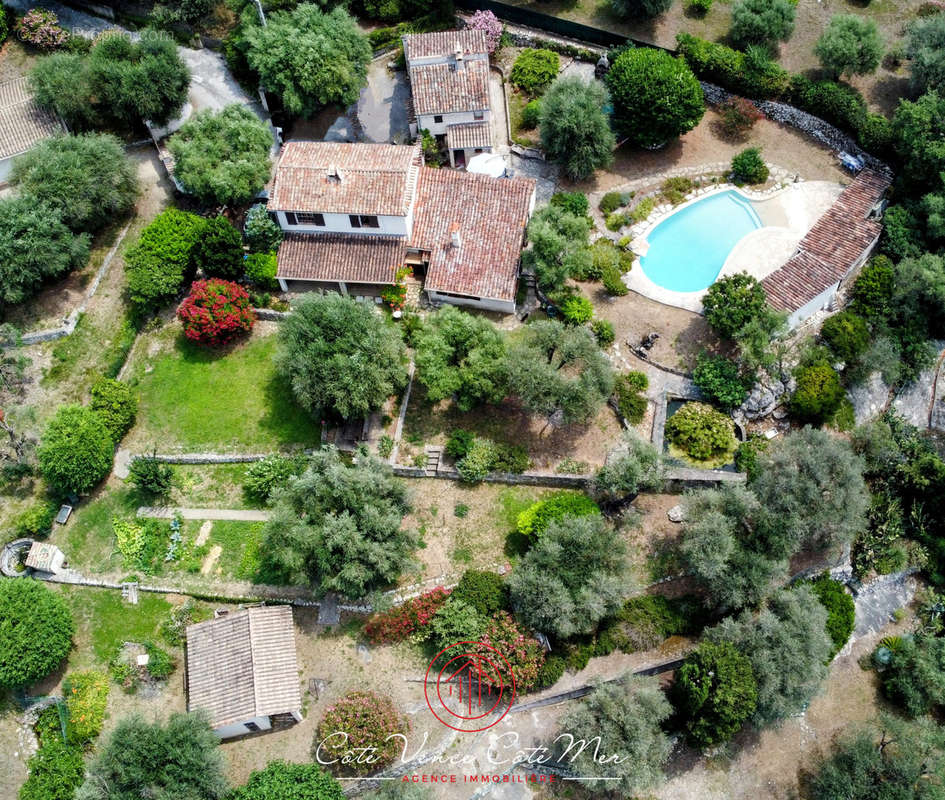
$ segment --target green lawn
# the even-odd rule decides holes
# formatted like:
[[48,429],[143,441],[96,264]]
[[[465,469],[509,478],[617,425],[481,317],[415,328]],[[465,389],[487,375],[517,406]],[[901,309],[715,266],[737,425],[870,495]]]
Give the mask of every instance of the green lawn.
[[242,488],[248,464],[205,464],[200,465],[174,465],[174,487],[171,497],[171,503],[176,506],[202,508],[262,508],[261,504],[246,497]]
[[130,433],[126,446],[146,449],[173,446],[194,449],[266,450],[292,445],[314,446],[320,441],[320,424],[294,402],[289,387],[275,373],[273,358],[277,344],[276,336],[256,336],[231,348],[215,349],[197,346],[179,335],[171,350],[148,360],[149,371],[137,363],[133,379],[139,394],[139,410],[136,428]]
[[81,572],[102,573],[123,568],[121,557],[116,549],[112,523],[113,516],[133,517],[141,499],[135,490],[129,487],[123,487],[116,489],[104,488],[91,499],[83,501],[75,510],[68,524],[64,527],[56,526],[49,540],[63,550],[70,565]]
[[131,641],[157,640],[160,624],[168,615],[172,606],[163,595],[141,592],[138,605],[131,605],[121,599],[121,593],[116,590],[85,587],[62,586],[58,587],[71,610],[76,624],[75,642],[77,646],[70,657],[70,668],[106,667],[108,661],[122,642]]

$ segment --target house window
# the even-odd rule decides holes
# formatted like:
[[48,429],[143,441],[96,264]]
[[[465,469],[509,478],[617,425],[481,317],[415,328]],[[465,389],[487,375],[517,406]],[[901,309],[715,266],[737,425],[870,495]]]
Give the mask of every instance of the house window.
[[441,115],[435,115],[433,118],[434,124],[438,124],[443,122],[443,116]]
[[254,722],[250,721],[244,724],[247,730],[251,732],[258,732],[260,729],[258,725]]
[[379,228],[379,218],[375,215],[353,215],[349,215],[349,221],[352,228],[359,228],[363,227],[372,228]]
[[286,221],[288,225],[294,226],[298,224],[297,218],[295,213],[291,212],[285,212]]
[[324,215],[320,213],[298,212],[293,215],[298,221],[298,224],[321,226],[325,226],[325,222]]
[[483,120],[484,118],[484,112],[482,111],[475,111],[473,115],[474,116],[474,120],[479,121]]
[[481,148],[476,148],[474,152],[477,154],[479,154],[483,153],[483,149]]

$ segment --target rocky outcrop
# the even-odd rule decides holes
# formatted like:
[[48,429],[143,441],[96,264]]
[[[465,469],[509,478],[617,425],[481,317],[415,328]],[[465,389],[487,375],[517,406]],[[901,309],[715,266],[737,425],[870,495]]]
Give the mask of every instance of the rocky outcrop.
[[780,413],[779,407],[786,402],[795,389],[796,383],[793,378],[789,378],[785,381],[775,379],[756,383],[753,387],[744,403],[733,413],[735,421],[741,423],[747,420],[758,420],[773,414],[777,418],[783,418],[786,414]]

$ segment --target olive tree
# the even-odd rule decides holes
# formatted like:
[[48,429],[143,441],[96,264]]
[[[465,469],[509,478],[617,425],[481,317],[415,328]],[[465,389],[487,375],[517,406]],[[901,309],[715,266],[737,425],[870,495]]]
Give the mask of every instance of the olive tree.
[[616,612],[627,590],[626,569],[627,548],[621,537],[603,517],[596,515],[568,516],[550,522],[509,578],[510,599],[518,617],[531,628],[564,639],[579,634],[590,634],[603,618]]
[[74,231],[94,232],[130,213],[134,206],[138,190],[136,170],[118,139],[108,134],[59,135],[37,143],[28,152],[14,160],[10,181],[19,191],[59,211],[64,222]]
[[939,13],[913,20],[907,31],[906,55],[909,59],[914,90],[920,92],[935,90],[945,94],[945,16]]
[[21,303],[35,294],[43,284],[85,264],[89,254],[89,240],[87,235],[74,236],[62,221],[60,212],[46,204],[25,196],[0,197],[0,304],[7,305]]
[[593,258],[588,243],[590,223],[586,215],[578,216],[554,204],[544,207],[534,214],[528,224],[527,235],[530,247],[523,252],[522,260],[525,267],[534,271],[538,286],[545,291],[553,291],[562,287],[570,276],[585,270]]
[[828,26],[820,36],[815,46],[815,53],[820,60],[822,65],[836,77],[843,75],[861,75],[875,72],[882,56],[883,44],[875,22],[862,16],[851,14],[842,14],[832,17]]
[[554,320],[542,320],[526,325],[515,342],[509,348],[510,390],[531,413],[548,417],[550,422],[560,421],[564,423],[587,422],[595,416],[613,390],[614,378],[610,363],[587,328],[566,326]]
[[263,532],[264,568],[284,581],[297,585],[306,585],[319,594],[333,591],[350,598],[358,598],[394,582],[409,564],[418,540],[416,533],[402,527],[403,518],[411,509],[405,485],[392,474],[390,467],[362,449],[357,452],[352,463],[347,465],[335,449],[327,448],[314,453],[307,468],[299,477],[290,479],[287,488],[277,494],[273,513]]
[[399,333],[371,308],[342,295],[307,295],[295,305],[293,313],[280,327],[280,347],[276,361],[279,372],[288,383],[298,403],[314,414],[327,414],[344,419],[362,418],[380,407],[388,398],[406,385],[405,349]]
[[610,99],[606,88],[596,80],[588,82],[577,76],[558,78],[546,92],[542,99],[539,125],[542,147],[549,158],[561,164],[567,176],[573,180],[582,180],[612,163],[615,138],[604,110]]
[[787,555],[803,548],[828,548],[848,544],[858,532],[865,530],[869,496],[863,477],[863,463],[845,440],[830,435],[824,431],[805,427],[768,448],[759,458],[758,468],[749,485],[763,508],[762,524],[766,531],[767,545],[773,553]]
[[769,45],[789,39],[794,27],[795,7],[789,0],[738,0],[732,11],[732,24],[730,35],[734,42],[740,46],[745,47],[753,44],[760,45]]
[[595,475],[592,486],[594,494],[600,499],[614,501],[635,495],[640,491],[658,491],[663,484],[663,465],[661,455],[651,443],[629,431],[624,433],[620,444],[609,453],[604,464]]
[[232,104],[218,112],[202,111],[190,118],[169,140],[168,147],[175,159],[174,174],[185,189],[207,204],[230,205],[248,202],[263,188],[270,176],[271,165],[269,155],[274,142],[269,126],[244,105]]
[[[598,777],[619,778],[607,783],[609,789],[621,792],[623,796],[638,796],[663,780],[663,766],[669,758],[672,743],[661,727],[673,710],[655,678],[626,675],[618,681],[598,684],[592,692],[562,718],[558,742],[561,754],[560,761],[580,776],[586,778]],[[573,741],[592,741],[600,736],[599,753],[621,757],[619,763],[603,764],[593,757],[595,750],[591,747],[578,752],[579,745],[567,754],[567,747]]]
[[310,119],[320,108],[334,104],[346,106],[356,102],[367,79],[367,66],[371,58],[371,47],[354,20],[341,5],[326,13],[313,3],[303,3],[288,11],[278,11],[271,13],[265,26],[253,25],[245,33],[249,46],[247,57],[250,66],[258,73],[265,88],[279,95],[287,111]]
[[464,312],[452,305],[446,305],[434,314],[430,315],[414,338],[417,379],[427,388],[427,399],[434,403],[453,396],[460,411],[468,411],[482,403],[497,403],[505,397],[508,389],[508,368],[505,343],[502,333],[487,319]]

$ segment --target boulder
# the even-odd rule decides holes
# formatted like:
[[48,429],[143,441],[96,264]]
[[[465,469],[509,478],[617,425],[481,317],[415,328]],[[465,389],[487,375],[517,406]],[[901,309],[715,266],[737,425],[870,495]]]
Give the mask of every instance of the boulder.
[[683,506],[681,504],[677,504],[667,511],[667,516],[670,521],[676,523],[682,523],[685,519],[685,514]]

